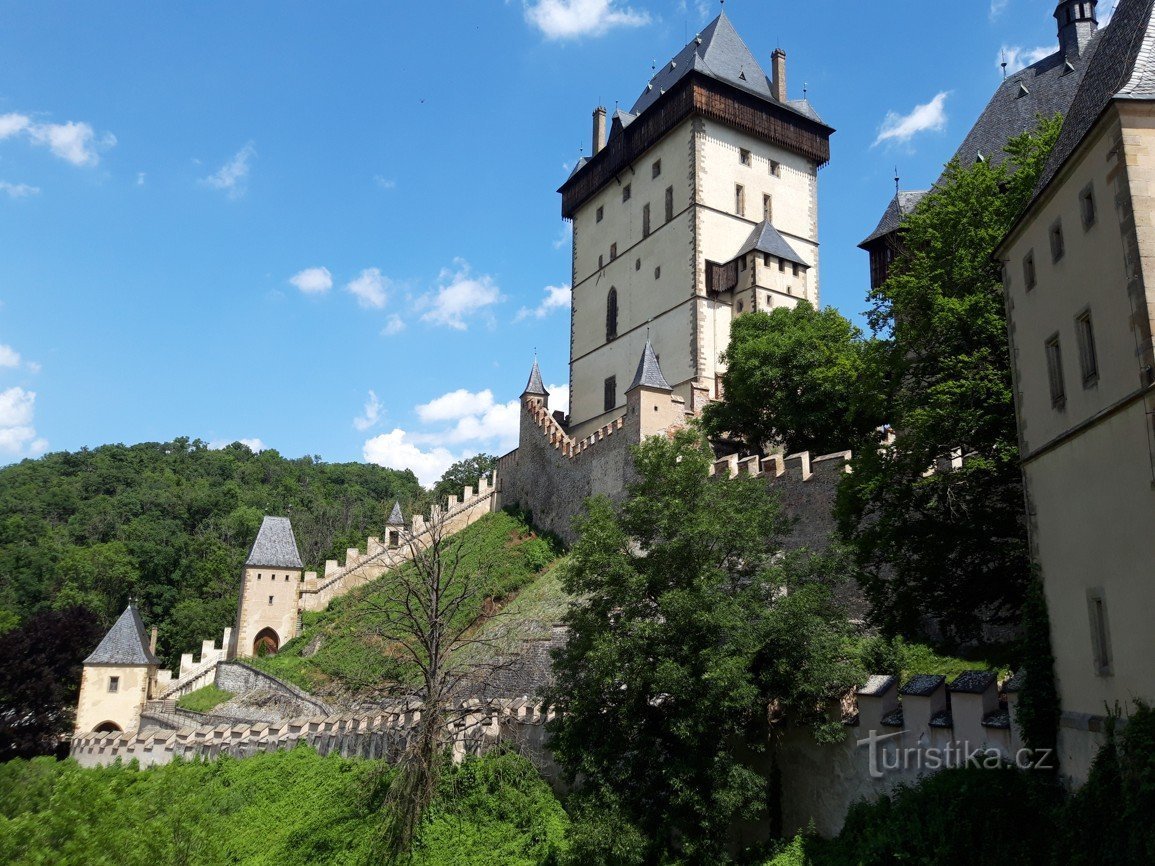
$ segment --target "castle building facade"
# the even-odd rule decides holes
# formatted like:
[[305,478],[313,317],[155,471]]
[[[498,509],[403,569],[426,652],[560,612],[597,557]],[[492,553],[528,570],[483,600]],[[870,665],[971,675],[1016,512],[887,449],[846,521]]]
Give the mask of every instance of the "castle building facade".
[[[1103,735],[1106,711],[1117,706],[1126,714],[1136,699],[1155,699],[1155,630],[1150,615],[1155,606],[1155,214],[1155,21],[1152,0],[1120,0],[1110,25],[1103,30],[1029,207],[1001,244],[1020,443],[1032,549],[1045,587],[1062,711],[1059,733],[1061,767],[1073,781],[1084,781]],[[1094,12],[1094,1],[1064,3],[1079,26]]]
[[594,111],[592,155],[580,161],[561,189],[563,215],[573,223],[569,436],[580,438],[622,415],[632,374],[648,339],[675,394],[694,412],[719,395],[720,356],[728,344],[731,319],[743,312],[793,305],[803,298],[817,306],[819,295],[817,170],[828,161],[831,132],[806,100],[787,97],[785,51],[774,51],[769,77],[723,13],[655,74],[629,112]]
[[230,650],[230,657],[263,655],[277,652],[281,645],[297,635],[300,595],[304,569],[289,518],[265,516],[243,570],[236,628],[233,632],[234,643]]

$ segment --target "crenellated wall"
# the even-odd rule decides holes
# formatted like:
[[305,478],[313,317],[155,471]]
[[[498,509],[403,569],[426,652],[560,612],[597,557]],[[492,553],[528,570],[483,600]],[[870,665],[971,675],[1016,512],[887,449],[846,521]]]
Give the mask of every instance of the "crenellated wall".
[[211,640],[203,640],[199,659],[195,660],[192,653],[182,653],[178,675],[174,677],[171,671],[162,670],[157,673],[155,687],[151,696],[155,700],[175,699],[212,683],[216,675],[217,665],[226,659],[233,629],[229,627],[224,629],[220,647]]

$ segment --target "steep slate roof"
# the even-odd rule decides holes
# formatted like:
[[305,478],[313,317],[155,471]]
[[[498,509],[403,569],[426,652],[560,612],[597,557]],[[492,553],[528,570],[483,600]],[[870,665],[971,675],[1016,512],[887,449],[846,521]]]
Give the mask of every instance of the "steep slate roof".
[[538,363],[537,358],[535,357],[528,382],[522,396],[530,395],[537,396],[548,396],[548,393],[543,384]]
[[404,526],[405,524],[404,518],[398,501],[395,502],[390,515],[387,521],[387,525],[392,526]]
[[858,245],[863,249],[872,242],[893,232],[898,229],[906,215],[910,214],[928,191],[899,191],[891,201],[874,231]]
[[159,665],[160,661],[149,649],[143,623],[135,606],[131,602],[94,651],[84,660],[83,665]]
[[755,227],[747,240],[735,257],[740,258],[752,251],[768,253],[778,258],[799,264],[805,267],[809,266],[770,223],[764,220]]
[[780,105],[789,110],[821,123],[816,112],[804,99],[779,103],[772,95],[770,80],[723,10],[719,16],[704,29],[655,74],[630,111],[636,117],[653,104],[659,97],[692,71],[696,71]]
[[265,516],[253,546],[246,561],[246,566],[264,566],[269,567],[299,569],[303,567],[289,518],[283,517]]
[[668,383],[662,372],[656,355],[648,338],[633,381],[627,392],[639,387],[648,387],[672,392],[672,388]]
[[1109,25],[1097,35],[1098,42],[1077,93],[1070,105],[1060,135],[1036,186],[1035,197],[1039,195],[1073,154],[1113,99],[1155,99],[1155,25],[1152,21],[1153,0],[1120,0]]

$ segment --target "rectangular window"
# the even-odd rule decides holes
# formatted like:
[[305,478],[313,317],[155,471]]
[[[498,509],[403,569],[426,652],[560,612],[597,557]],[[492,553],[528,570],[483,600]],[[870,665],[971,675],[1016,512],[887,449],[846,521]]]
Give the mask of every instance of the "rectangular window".
[[744,256],[739,259],[739,270],[743,272],[747,270],[747,264],[746,257]]
[[1036,285],[1036,272],[1034,255],[1032,250],[1024,257],[1023,264],[1024,280],[1026,288],[1030,292]]
[[399,546],[399,531],[391,530],[389,533],[389,546],[395,548]]
[[610,251],[610,260],[612,261],[616,259],[617,255],[617,246],[616,242],[611,244]]
[[780,273],[785,273],[785,265],[786,263],[784,259],[779,259],[778,261]]
[[268,597],[268,601],[269,605],[273,605],[274,601],[274,596],[271,595]]
[[643,232],[643,237],[648,237],[651,232],[651,207],[649,203],[646,203],[643,208],[643,224],[642,228]]
[[117,693],[119,690],[119,676],[110,676],[108,684],[108,693]]
[[631,198],[632,194],[632,184],[626,184],[622,190],[622,203],[628,202]]
[[752,156],[750,151],[746,149],[740,149],[740,161],[742,165],[749,166],[752,164]]
[[665,196],[665,221],[670,222],[673,218],[674,207],[673,186],[666,187]]
[[604,217],[604,206],[599,206],[596,210],[596,222],[600,223]]
[[799,265],[796,263],[792,263],[792,274],[795,278],[799,276]]
[[652,164],[652,178],[657,178],[660,176],[662,167],[660,158]]
[[763,195],[763,221],[772,222],[773,216],[772,197],[769,195]]
[[740,216],[745,216],[745,191],[743,185],[736,185],[735,190],[735,213]]
[[610,376],[605,379],[604,384],[604,412],[612,411],[616,405],[616,376]]
[[1096,673],[1101,676],[1108,676],[1112,674],[1112,658],[1104,594],[1101,587],[1087,590],[1093,660]]
[[1050,390],[1051,401],[1054,408],[1061,409],[1065,403],[1065,388],[1062,365],[1062,357],[1059,336],[1056,334],[1046,341],[1045,348]]
[[1093,226],[1096,220],[1096,209],[1092,184],[1088,184],[1080,194],[1080,207],[1082,219],[1082,224],[1085,230]]
[[1075,320],[1080,360],[1080,365],[1084,387],[1094,384],[1098,379],[1097,357],[1091,315],[1089,310],[1079,315]]
[[769,171],[772,176],[779,177],[781,176],[781,167],[779,162],[772,160],[769,163]]
[[661,270],[660,266],[656,266],[654,270],[654,280],[660,279],[661,274]]
[[1051,227],[1050,232],[1050,242],[1052,258],[1052,262],[1058,262],[1063,256],[1065,252],[1064,240],[1061,220],[1057,220]]
[[598,264],[599,269],[603,267],[604,267],[604,256],[600,254],[599,253]]

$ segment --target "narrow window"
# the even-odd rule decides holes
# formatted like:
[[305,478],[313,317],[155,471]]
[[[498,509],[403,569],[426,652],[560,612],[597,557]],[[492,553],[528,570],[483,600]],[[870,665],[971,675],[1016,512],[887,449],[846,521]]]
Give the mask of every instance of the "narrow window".
[[262,579],[262,574],[260,573],[257,574],[257,579],[260,580]]
[[603,267],[604,267],[604,256],[600,254],[599,253],[598,261],[598,265],[599,269]]
[[1057,220],[1052,226],[1050,230],[1050,240],[1052,259],[1053,262],[1057,262],[1063,257],[1065,250],[1061,220]]
[[108,693],[117,693],[119,690],[119,676],[110,676],[108,684]]
[[390,547],[395,548],[399,546],[399,531],[395,530],[391,530],[389,533],[389,543]]
[[661,270],[660,266],[656,266],[654,270],[654,276],[655,280],[660,279]]
[[631,198],[632,192],[632,184],[626,184],[622,190],[622,203],[628,202]]
[[772,256],[768,253],[763,253],[763,262],[765,267],[770,267],[772,260]]
[[1057,409],[1061,409],[1065,403],[1065,387],[1063,375],[1061,347],[1059,337],[1057,333],[1045,342],[1045,348],[1052,406]]
[[735,213],[740,216],[745,216],[745,191],[743,185],[736,185],[735,190]]
[[1091,629],[1092,649],[1096,673],[1101,676],[1108,676],[1112,674],[1112,658],[1103,589],[1098,588],[1088,590],[1087,595]]
[[769,163],[769,171],[772,176],[779,177],[781,176],[781,167],[779,162],[772,160]]
[[641,266],[641,262],[640,258],[637,258],[635,262],[635,271],[640,271]]
[[657,178],[660,176],[662,167],[661,160],[659,159],[652,164],[652,178]]
[[1082,223],[1085,230],[1093,226],[1096,220],[1096,209],[1092,184],[1088,184],[1080,194],[1080,206],[1082,218]]
[[796,263],[792,263],[792,274],[796,279],[799,275],[799,265]]
[[1024,257],[1023,266],[1025,286],[1028,291],[1032,290],[1036,285],[1036,272],[1034,255],[1032,250]]
[[744,305],[743,301],[738,301],[737,306],[737,312],[739,313],[743,312],[744,306]]
[[786,263],[784,259],[779,259],[778,262],[779,266],[779,270],[781,273],[785,273],[785,265]]
[[763,195],[763,221],[771,222],[773,218],[772,197],[769,195]]
[[651,207],[649,203],[646,203],[643,208],[643,237],[648,237],[651,232]]
[[616,242],[611,244],[610,251],[610,260],[612,261],[616,259],[617,255],[617,246]]
[[599,206],[596,210],[596,222],[600,223],[603,219],[604,215],[604,206]]
[[271,595],[268,597],[268,601],[269,605],[273,605],[274,601],[274,596]]
[[618,298],[616,288],[611,287],[607,295],[606,308],[606,341],[609,342],[616,338],[618,333]]
[[605,379],[604,384],[604,411],[609,411],[613,410],[616,404],[616,376],[610,376]]
[[746,257],[744,256],[739,259],[739,270],[743,272],[747,270],[747,264]]
[[742,165],[749,166],[752,164],[752,156],[750,151],[746,149],[740,149],[740,161]]
[[673,195],[673,186],[666,187],[665,196],[665,221],[670,222],[673,217],[673,204],[674,200]]
[[1091,315],[1089,310],[1081,314],[1076,319],[1076,329],[1080,359],[1080,365],[1084,387],[1088,387],[1094,384],[1098,379],[1097,357]]

